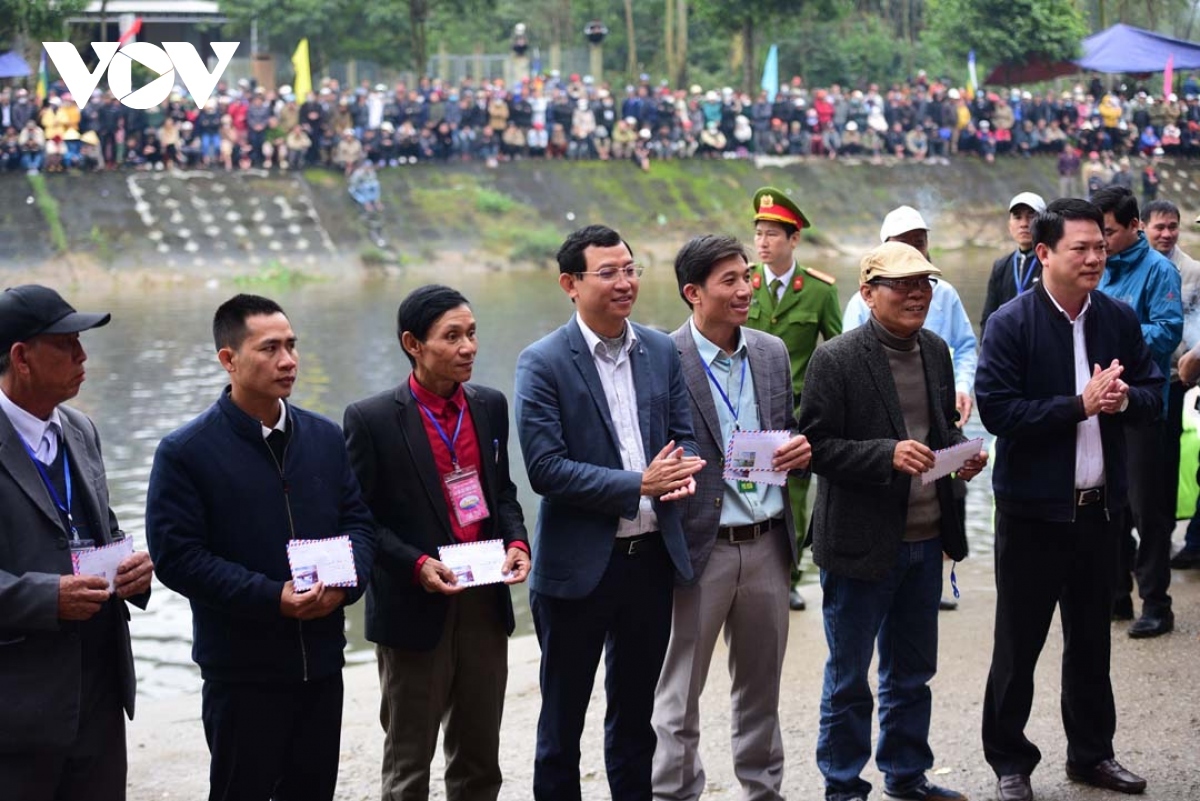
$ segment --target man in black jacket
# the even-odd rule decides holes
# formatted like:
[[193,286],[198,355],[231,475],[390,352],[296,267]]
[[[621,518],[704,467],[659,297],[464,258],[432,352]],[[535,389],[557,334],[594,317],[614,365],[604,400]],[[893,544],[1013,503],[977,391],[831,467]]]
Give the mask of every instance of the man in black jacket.
[[1041,196],[1031,192],[1021,192],[1012,198],[1009,207],[1008,230],[1017,248],[994,262],[988,283],[985,301],[980,322],[980,336],[984,334],[988,319],[999,307],[1035,285],[1040,281],[1042,267],[1034,251],[1032,233],[1032,222],[1047,206]]
[[1127,501],[1125,425],[1151,423],[1159,416],[1163,378],[1151,358],[1132,308],[1096,290],[1105,268],[1106,251],[1101,210],[1084,200],[1064,199],[1053,202],[1034,223],[1034,243],[1044,273],[1041,284],[995,313],[984,341],[976,379],[976,395],[982,423],[999,438],[993,480],[997,511],[995,550],[997,605],[993,655],[984,704],[983,733],[985,756],[998,777],[998,801],[1032,801],[1030,775],[1042,756],[1024,732],[1032,706],[1035,668],[1056,607],[1060,606],[1064,638],[1062,705],[1068,744],[1066,771],[1072,780],[1127,793],[1141,793],[1147,783],[1112,759],[1116,716],[1109,674],[1111,601],[1116,578],[1118,536]]
[[[447,286],[427,285],[411,292],[397,310],[397,336],[413,371],[399,386],[348,406],[343,426],[352,462],[375,520],[379,552],[366,598],[366,637],[376,644],[382,698],[381,719],[385,732],[382,799],[391,801],[429,798],[430,762],[444,721],[447,757],[446,794],[448,801],[494,800],[500,791],[499,736],[507,676],[507,638],[515,627],[508,585],[523,582],[529,572],[529,548],[521,508],[509,473],[507,401],[499,391],[469,382],[477,350],[475,320],[465,297]],[[466,588],[439,556],[442,547],[502,539],[506,583]],[[473,512],[454,500],[471,500],[460,488],[474,486],[484,505]]]

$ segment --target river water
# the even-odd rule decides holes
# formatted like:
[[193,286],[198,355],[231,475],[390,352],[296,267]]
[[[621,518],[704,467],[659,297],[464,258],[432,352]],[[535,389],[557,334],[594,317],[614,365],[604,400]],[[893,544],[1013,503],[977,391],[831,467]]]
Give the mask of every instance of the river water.
[[[116,293],[88,290],[69,290],[66,297],[80,310],[113,312],[111,325],[84,335],[89,377],[74,404],[92,416],[101,432],[113,506],[123,528],[144,549],[144,501],[154,451],[161,438],[211,405],[226,382],[211,340],[211,316],[218,304],[240,289],[226,282],[211,288],[126,290]],[[287,311],[299,338],[300,366],[293,402],[341,421],[343,408],[350,402],[394,385],[406,376],[409,368],[395,338],[395,312],[400,301],[411,288],[435,280],[454,285],[471,300],[478,323],[480,349],[473,380],[498,388],[511,398],[514,365],[521,348],[560,325],[572,311],[552,272],[465,272],[455,275],[419,273],[389,280],[321,282],[288,287],[266,286],[245,289],[274,297]],[[200,676],[190,658],[191,616],[187,601],[156,583],[148,612],[134,611],[132,630],[141,692],[154,698],[197,690]],[[642,281],[634,319],[672,330],[688,316],[668,264],[651,265]],[[978,319],[993,253],[957,252],[934,257],[946,276],[958,288],[970,318]],[[968,535],[975,558],[991,559],[991,497],[988,474],[973,483],[968,498]],[[363,640],[362,603],[348,614],[349,660],[372,660],[370,644]],[[529,529],[533,529],[537,501],[529,489],[514,435],[509,449]],[[820,267],[836,276],[843,305],[857,285],[855,261],[820,262]],[[514,589],[520,631],[532,631],[524,586]],[[974,415],[967,429],[970,436],[985,435]]]

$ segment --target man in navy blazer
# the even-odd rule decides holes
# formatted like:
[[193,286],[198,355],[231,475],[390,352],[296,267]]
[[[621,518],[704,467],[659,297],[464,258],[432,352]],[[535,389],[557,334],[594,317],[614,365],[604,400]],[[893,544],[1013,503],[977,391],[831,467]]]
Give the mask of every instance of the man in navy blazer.
[[558,252],[559,284],[576,305],[577,312],[567,324],[525,349],[517,361],[514,413],[531,488],[541,496],[530,584],[530,603],[542,652],[541,675],[542,709],[538,725],[533,794],[538,801],[578,801],[580,737],[601,651],[606,650],[605,757],[613,801],[651,798],[651,763],[656,741],[650,722],[655,689],[670,634],[673,585],[676,573],[690,581],[692,573],[677,500],[695,492],[694,474],[705,464],[696,454],[689,403],[677,349],[666,335],[629,322],[642,270],[618,232],[603,226],[590,226],[571,233]]

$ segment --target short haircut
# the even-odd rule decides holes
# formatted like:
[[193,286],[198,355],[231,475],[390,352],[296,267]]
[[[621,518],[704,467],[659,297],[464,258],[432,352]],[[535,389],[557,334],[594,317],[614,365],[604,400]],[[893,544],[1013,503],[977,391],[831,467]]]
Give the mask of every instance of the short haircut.
[[1112,213],[1115,221],[1122,226],[1128,227],[1134,219],[1139,219],[1139,211],[1136,197],[1129,188],[1118,186],[1109,186],[1101,189],[1092,194],[1090,200],[1101,210],[1102,214]]
[[276,314],[286,314],[280,305],[273,300],[260,296],[248,294],[237,294],[218,307],[213,320],[213,335],[215,346],[218,351],[226,347],[237,350],[245,340],[248,332],[247,319],[253,316],[268,316]]
[[735,237],[721,235],[704,235],[689,240],[676,255],[674,266],[680,296],[691,309],[692,305],[684,294],[684,288],[686,284],[703,285],[716,265],[732,257],[739,257],[748,264],[748,260],[744,247]]
[[[400,304],[397,314],[397,338],[401,338],[404,332],[410,333],[420,342],[426,341],[430,330],[446,312],[464,305],[469,305],[467,298],[455,289],[441,285],[425,285],[410,292]],[[411,365],[415,367],[415,359],[407,350],[402,348]]]
[[1144,206],[1142,210],[1143,215],[1142,219],[1147,222],[1156,214],[1164,216],[1174,216],[1178,221],[1182,219],[1178,206],[1169,200],[1154,200]]
[[783,230],[785,237],[789,238],[800,230],[796,225],[778,220],[757,220],[756,225],[760,222],[775,225]]
[[0,377],[7,373],[11,366],[11,357],[9,352],[7,351],[0,353]]
[[1061,198],[1050,203],[1045,210],[1036,217],[1031,227],[1034,245],[1043,244],[1053,251],[1064,236],[1065,222],[1069,220],[1091,221],[1096,224],[1102,234],[1104,227],[1104,215],[1098,207],[1091,202],[1078,198]]
[[587,271],[585,251],[590,246],[609,247],[624,244],[632,256],[632,249],[616,230],[602,225],[590,225],[572,232],[563,243],[556,255],[561,273],[578,274]]

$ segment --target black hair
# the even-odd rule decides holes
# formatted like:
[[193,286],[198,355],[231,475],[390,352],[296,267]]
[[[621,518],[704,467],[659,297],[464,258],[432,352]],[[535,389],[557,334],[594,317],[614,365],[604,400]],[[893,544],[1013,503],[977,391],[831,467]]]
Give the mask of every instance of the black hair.
[[1167,216],[1174,216],[1178,221],[1182,219],[1180,211],[1177,205],[1170,201],[1161,199],[1152,201],[1146,205],[1142,210],[1143,215],[1142,219],[1147,222],[1156,214]]
[[[441,285],[432,284],[420,287],[409,293],[400,304],[397,313],[397,336],[399,340],[405,332],[411,333],[419,342],[425,342],[430,330],[446,312],[464,305],[470,306],[467,298],[455,289]],[[402,347],[411,365],[415,366],[415,358]]]
[[246,338],[248,331],[246,320],[253,316],[267,316],[277,314],[286,314],[280,305],[273,300],[260,296],[248,294],[238,294],[221,304],[215,313],[212,326],[215,346],[218,351],[224,348],[238,349]]
[[7,373],[11,366],[11,357],[9,352],[7,351],[0,353],[0,377]]
[[1081,220],[1094,222],[1102,234],[1104,227],[1104,215],[1098,207],[1091,202],[1078,198],[1061,198],[1050,203],[1045,210],[1036,217],[1031,226],[1034,245],[1043,244],[1053,251],[1064,236],[1065,222],[1069,220]]
[[1093,204],[1098,207],[1103,215],[1111,212],[1116,222],[1121,226],[1128,227],[1134,219],[1139,219],[1139,211],[1136,197],[1129,188],[1118,186],[1108,186],[1094,192],[1090,199]]
[[572,232],[563,243],[556,254],[556,259],[559,265],[560,273],[579,274],[587,271],[586,259],[584,251],[590,246],[609,247],[624,244],[632,257],[632,249],[614,229],[601,225],[590,225]]
[[778,226],[783,230],[785,237],[790,238],[800,230],[796,225],[778,220],[757,220],[756,223],[761,222],[770,223]]
[[746,253],[741,243],[735,237],[719,235],[705,235],[691,239],[680,249],[675,258],[674,268],[680,295],[691,309],[692,305],[684,294],[684,288],[686,284],[703,285],[716,265],[735,256],[739,257],[748,264]]

